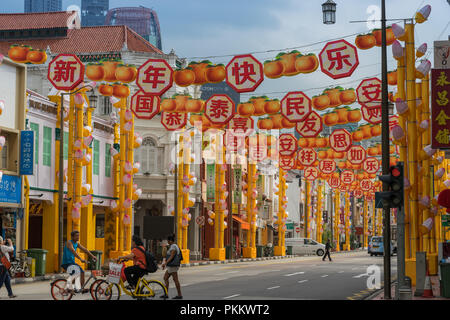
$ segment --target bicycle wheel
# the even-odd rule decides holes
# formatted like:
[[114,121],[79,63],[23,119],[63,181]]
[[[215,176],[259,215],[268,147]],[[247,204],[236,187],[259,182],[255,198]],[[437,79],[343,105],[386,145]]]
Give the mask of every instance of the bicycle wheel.
[[165,295],[167,295],[167,290],[165,286],[160,282],[156,280],[147,280],[149,281],[142,282],[142,283],[138,292],[139,294],[144,295],[145,295],[145,297],[141,297],[139,298],[156,299],[160,299],[160,296]]
[[102,280],[97,286],[95,290],[95,300],[119,300],[120,298],[120,287],[116,284],[112,284],[106,281],[107,280]]
[[93,300],[96,300],[95,293],[95,291],[97,287],[101,282],[106,281],[102,279],[96,279],[91,285],[89,291],[90,289],[90,293]]
[[73,293],[71,292],[65,292],[67,281],[66,279],[58,279],[51,284],[51,295],[54,300],[69,300],[73,297]]
[[31,271],[27,264],[25,264],[24,273],[25,277],[31,277]]

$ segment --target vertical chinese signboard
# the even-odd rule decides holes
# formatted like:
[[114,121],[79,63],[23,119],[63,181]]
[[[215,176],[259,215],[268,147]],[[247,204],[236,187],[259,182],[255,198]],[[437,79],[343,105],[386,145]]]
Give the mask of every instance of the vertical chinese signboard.
[[234,175],[233,178],[233,184],[234,188],[233,193],[233,203],[236,204],[242,204],[242,170],[241,166],[236,166],[233,170]]
[[431,74],[432,88],[432,149],[450,149],[450,82],[450,69],[433,69]]
[[21,131],[20,140],[20,175],[34,175],[33,171],[34,165],[33,166],[34,152],[34,131],[29,130],[25,131]]
[[215,202],[215,164],[207,164],[206,167],[206,177],[207,193],[206,191],[207,198],[207,202]]

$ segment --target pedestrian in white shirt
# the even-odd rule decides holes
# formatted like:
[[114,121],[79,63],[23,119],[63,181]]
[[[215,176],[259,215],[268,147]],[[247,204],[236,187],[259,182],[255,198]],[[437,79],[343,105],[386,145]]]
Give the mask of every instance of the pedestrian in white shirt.
[[[11,287],[11,280],[9,272],[6,268],[6,267],[1,264],[1,261],[0,264],[0,290],[3,285],[4,282],[7,290],[9,298],[14,298],[17,296],[13,294]],[[4,255],[10,262],[9,252],[14,252],[14,246],[13,248],[12,243],[11,239],[7,239],[7,245],[5,245],[5,244],[2,237],[0,235],[0,250],[2,255]]]

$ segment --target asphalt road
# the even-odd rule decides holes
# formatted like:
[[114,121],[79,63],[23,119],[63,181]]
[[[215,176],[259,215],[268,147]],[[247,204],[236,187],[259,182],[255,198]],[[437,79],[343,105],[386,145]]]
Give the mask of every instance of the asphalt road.
[[[322,261],[321,257],[313,256],[307,256],[284,259],[209,265],[181,268],[179,273],[184,299],[189,300],[287,300],[291,299],[336,300],[353,300],[362,299],[373,293],[376,289],[369,289],[367,284],[369,276],[374,277],[374,270],[378,270],[381,282],[383,286],[383,257],[371,257],[364,251],[339,253],[332,255],[333,262]],[[13,285],[13,290],[19,300],[52,300],[50,293],[50,281]],[[163,280],[163,270],[158,271],[146,277],[154,279]],[[396,255],[391,259],[392,273],[392,279],[396,277]],[[80,295],[75,296],[72,300],[91,300],[90,294]],[[172,297],[176,295],[176,290],[171,279],[168,296]],[[7,300],[6,289],[0,289],[0,300]],[[122,296],[122,300],[131,300],[129,296]]]

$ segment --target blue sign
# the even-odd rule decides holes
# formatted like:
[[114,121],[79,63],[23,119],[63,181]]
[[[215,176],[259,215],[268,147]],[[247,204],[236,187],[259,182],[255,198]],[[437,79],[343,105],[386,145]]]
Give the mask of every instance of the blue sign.
[[33,164],[34,156],[34,131],[30,130],[25,131],[21,131],[20,140],[20,175],[34,175],[34,162]]
[[12,176],[3,174],[2,178],[0,182],[0,203],[9,203],[22,204],[22,195],[21,193],[22,189],[22,180],[20,176]]

